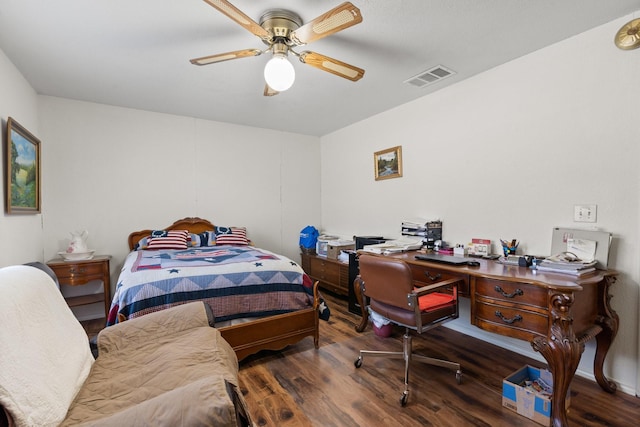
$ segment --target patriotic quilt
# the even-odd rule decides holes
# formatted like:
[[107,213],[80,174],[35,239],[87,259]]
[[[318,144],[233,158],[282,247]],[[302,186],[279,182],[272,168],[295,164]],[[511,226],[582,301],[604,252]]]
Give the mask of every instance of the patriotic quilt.
[[203,300],[211,306],[216,322],[251,317],[263,317],[295,311],[313,306],[312,281],[297,263],[286,257],[253,246],[218,246],[200,247],[183,250],[143,250],[131,252],[126,259],[118,280],[106,325],[117,324],[120,315],[128,319],[195,300]]

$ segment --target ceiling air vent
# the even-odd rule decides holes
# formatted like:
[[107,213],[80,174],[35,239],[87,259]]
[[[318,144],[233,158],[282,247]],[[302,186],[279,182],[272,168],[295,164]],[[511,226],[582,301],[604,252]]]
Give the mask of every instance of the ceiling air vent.
[[423,87],[437,82],[454,74],[455,72],[443,66],[439,65],[412,77],[404,82],[418,87]]

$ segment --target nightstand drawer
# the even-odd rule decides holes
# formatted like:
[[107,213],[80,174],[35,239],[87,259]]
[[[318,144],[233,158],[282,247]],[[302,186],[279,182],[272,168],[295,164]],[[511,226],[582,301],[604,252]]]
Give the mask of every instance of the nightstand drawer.
[[75,264],[71,263],[67,266],[51,266],[60,281],[72,286],[80,284],[84,284],[89,281],[103,278],[105,272],[103,263],[91,264]]

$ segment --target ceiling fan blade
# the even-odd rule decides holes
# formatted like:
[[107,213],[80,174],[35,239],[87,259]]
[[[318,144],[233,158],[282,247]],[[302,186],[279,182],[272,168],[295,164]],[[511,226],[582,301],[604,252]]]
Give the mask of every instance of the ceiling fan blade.
[[269,40],[271,37],[270,33],[249,17],[229,2],[225,0],[203,0],[221,12],[255,35],[265,40]]
[[235,59],[253,56],[257,56],[263,53],[258,49],[245,49],[247,50],[242,50],[224,53],[191,59],[190,62],[195,65],[206,65],[219,62]]
[[300,61],[319,69],[325,71],[352,81],[357,81],[364,76],[365,70],[332,58],[323,55],[308,51],[305,51],[299,54]]
[[291,40],[298,45],[304,45],[319,39],[325,37],[362,22],[362,16],[359,9],[349,2],[346,2],[316,18],[297,29],[290,34]]
[[274,96],[278,94],[279,94],[279,92],[273,89],[267,84],[265,84],[264,92],[264,96]]

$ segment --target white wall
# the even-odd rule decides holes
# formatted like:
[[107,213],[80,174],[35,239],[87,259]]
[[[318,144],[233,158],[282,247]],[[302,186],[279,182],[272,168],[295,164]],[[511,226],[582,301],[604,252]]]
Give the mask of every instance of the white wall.
[[[35,92],[20,73],[0,49],[0,111],[2,142],[2,162],[1,166],[3,191],[2,214],[0,218],[0,267],[34,261],[43,261],[42,216],[47,210],[47,206],[43,203],[41,207],[42,214],[6,214],[5,186],[6,178],[5,148],[7,143],[6,138],[6,126],[8,118],[11,117],[33,134],[40,139],[37,110],[37,96]],[[46,146],[41,146],[41,156],[47,155],[48,151]],[[43,167],[42,173],[46,172]]]
[[[357,234],[398,234],[400,220],[417,216],[444,220],[444,238],[451,243],[465,243],[473,237],[519,239],[526,253],[545,254],[549,251],[552,226],[581,226],[572,222],[574,204],[598,204],[598,227],[615,234],[610,265],[621,273],[613,292],[612,305],[621,317],[621,329],[605,364],[605,372],[627,392],[634,392],[637,363],[640,201],[638,163],[640,129],[634,107],[640,95],[637,74],[640,63],[640,51],[619,51],[612,43],[613,34],[629,17],[613,22],[322,138],[318,138],[48,97],[39,97],[0,51],[0,113],[3,129],[10,115],[42,140],[42,215],[3,215],[0,219],[0,266],[49,258],[66,247],[69,230],[88,229],[90,246],[99,252],[113,254],[112,275],[114,282],[126,251],[126,235],[135,229],[164,226],[183,216],[202,216],[222,225],[245,225],[256,244],[296,258],[298,231],[307,224],[321,225],[325,230],[346,236]],[[403,145],[404,178],[374,182],[372,152],[396,145]],[[528,344],[496,336],[468,327],[468,319],[461,319],[455,327],[524,352],[531,351]],[[593,346],[589,345],[578,372],[590,376]]]
[[320,223],[319,188],[319,138],[313,137],[63,99],[43,96],[39,98],[42,141],[51,148],[42,160],[47,172],[43,184],[43,203],[51,207],[44,218],[44,252],[48,259],[67,247],[70,231],[88,229],[90,248],[113,256],[111,266],[113,284],[128,252],[127,235],[133,231],[148,228],[162,228],[183,217],[196,216],[208,219],[219,225],[247,227],[249,237],[259,246],[299,260],[298,236],[304,225]]
[[[640,129],[638,122],[640,51],[621,51],[614,46],[612,37],[629,16],[498,67],[480,75],[321,138],[322,230],[344,236],[359,234],[380,234],[390,237],[399,235],[401,220],[414,217],[443,220],[443,239],[452,244],[469,242],[472,238],[519,239],[523,253],[549,255],[552,226],[581,227],[592,224],[573,223],[573,209],[575,204],[598,204],[596,226],[615,235],[609,266],[621,272],[613,291],[612,305],[622,319],[619,334],[605,363],[605,373],[618,382],[624,391],[635,393],[638,339],[639,229],[639,177]],[[373,152],[398,145],[402,145],[404,177],[374,182]],[[453,327],[536,357],[528,343],[506,339],[469,326],[468,312]],[[593,343],[588,344],[578,374],[592,376]]]

